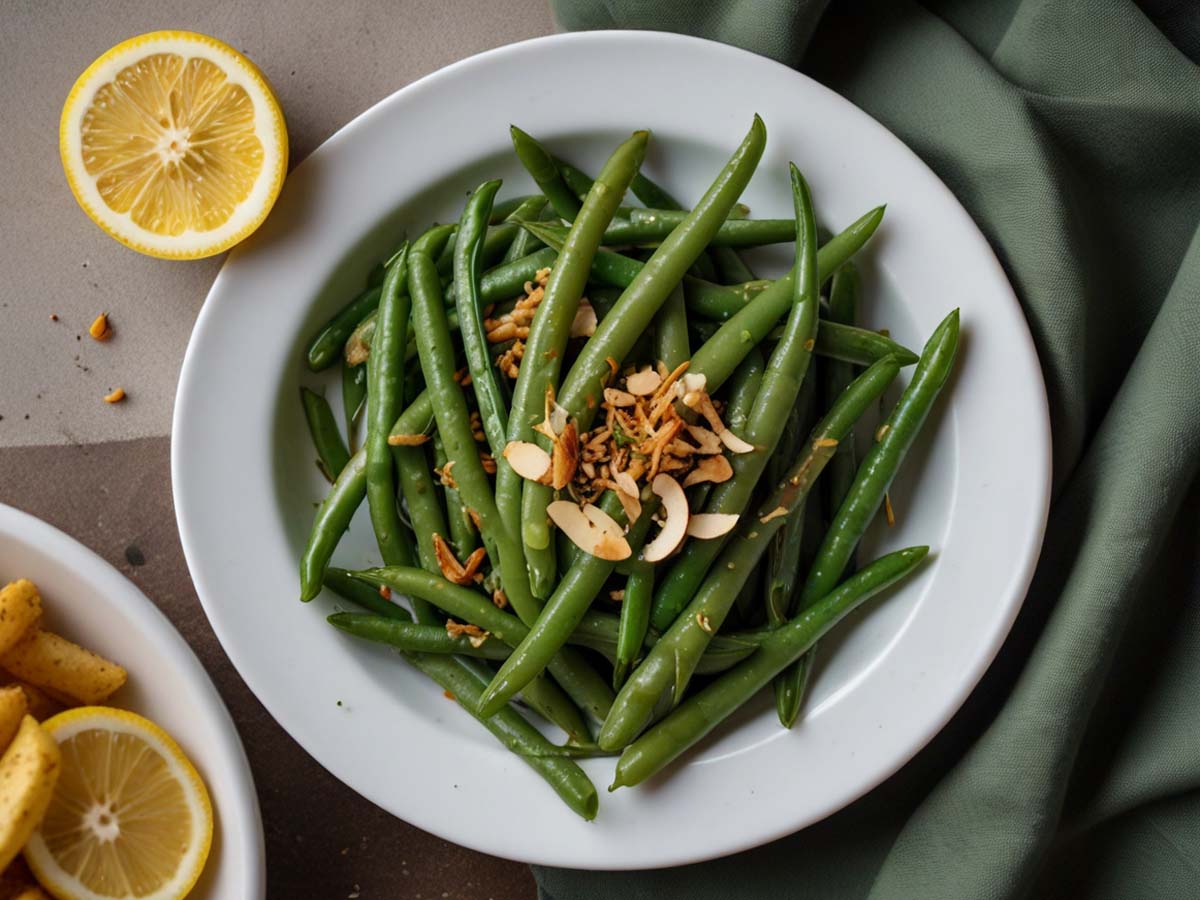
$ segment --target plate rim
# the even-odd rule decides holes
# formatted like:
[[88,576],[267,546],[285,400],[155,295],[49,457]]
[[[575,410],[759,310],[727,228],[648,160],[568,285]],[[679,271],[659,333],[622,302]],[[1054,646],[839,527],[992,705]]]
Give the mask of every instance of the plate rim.
[[[607,44],[612,41],[692,44],[697,51],[726,53],[752,60],[754,65],[768,65],[808,84],[807,88],[830,96],[877,131],[881,139],[925,173],[932,188],[961,213],[970,226],[964,238],[972,242],[990,268],[989,278],[1007,295],[1021,323],[1021,347],[1036,364],[1031,372],[1037,409],[1030,411],[1036,431],[1040,432],[1042,451],[1028,459],[1041,506],[1034,513],[1035,524],[1021,547],[1021,556],[1006,594],[1005,614],[977,659],[955,690],[947,691],[936,718],[922,736],[896,755],[893,765],[879,769],[874,777],[863,781],[856,793],[783,830],[725,842],[720,849],[681,853],[653,861],[624,864],[612,858],[596,860],[558,852],[518,856],[423,821],[401,817],[441,837],[482,852],[539,864],[598,869],[635,869],[681,865],[732,854],[775,840],[820,820],[865,795],[905,765],[942,730],[974,690],[1000,650],[1022,606],[1038,562],[1049,513],[1052,461],[1049,409],[1044,378],[1033,339],[1017,297],[992,248],[957,198],[934,171],[902,140],[870,114],[808,76],[770,58],[714,41],[670,32],[599,30],[536,37],[482,52],[442,67],[384,97],[341,127],[297,166],[297,170],[319,163],[346,141],[353,140],[356,129],[433,82],[473,66],[548,43]],[[195,547],[186,520],[188,500],[181,497],[180,474],[186,453],[178,440],[194,378],[200,370],[194,350],[219,302],[212,299],[223,291],[231,263],[241,258],[247,248],[240,248],[231,255],[214,282],[192,332],[181,371],[173,420],[171,458],[177,522],[187,563],[205,612],[223,647],[228,647],[217,604],[209,604],[194,562]],[[246,676],[243,665],[226,649],[227,654],[243,680],[276,721],[316,760],[353,790],[379,806],[381,801],[351,784],[291,732],[257,683]],[[364,221],[363,232],[372,224]]]
[[[213,727],[206,730],[216,750],[212,755],[225,758],[233,785],[235,809],[227,809],[228,798],[221,797],[220,818],[245,823],[245,839],[239,849],[244,870],[239,879],[246,898],[266,898],[265,838],[255,782],[240,734],[229,711],[207,671],[191,647],[159,607],[133,582],[99,554],[66,532],[30,513],[0,502],[0,538],[24,546],[33,547],[75,569],[78,577],[96,588],[95,593],[110,606],[121,611],[150,643],[161,647],[199,696],[203,713]],[[232,852],[222,844],[221,853]]]

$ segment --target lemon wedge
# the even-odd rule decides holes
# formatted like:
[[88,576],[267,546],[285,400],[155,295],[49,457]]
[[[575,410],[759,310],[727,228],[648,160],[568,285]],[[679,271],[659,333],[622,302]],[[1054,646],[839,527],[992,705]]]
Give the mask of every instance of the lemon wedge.
[[136,897],[140,900],[177,900],[188,893],[200,875],[212,844],[213,817],[209,797],[200,776],[175,742],[159,726],[129,711],[103,707],[81,707],[64,712],[42,723],[61,749],[62,771],[45,816],[25,847],[25,857],[40,883],[59,900],[107,900]]
[[90,218],[113,237],[136,251],[163,258],[190,259],[218,254],[245,238],[263,222],[279,194],[287,167],[287,134],[281,109],[263,75],[244,55],[214,38],[186,31],[160,31],[129,39],[104,53],[77,79],[64,106],[60,123],[60,152],[68,181],[76,198]]

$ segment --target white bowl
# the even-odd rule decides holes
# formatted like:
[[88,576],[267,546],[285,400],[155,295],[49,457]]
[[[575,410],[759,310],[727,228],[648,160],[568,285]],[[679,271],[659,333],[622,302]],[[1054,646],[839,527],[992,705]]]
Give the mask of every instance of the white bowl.
[[0,505],[0,584],[24,577],[36,583],[42,597],[46,626],[126,667],[130,680],[108,703],[149,717],[174,737],[199,771],[210,793],[215,817],[212,848],[202,876],[189,896],[193,900],[255,899],[265,897],[265,869],[262,825],[252,777],[237,731],[216,690],[198,659],[166,618],[128,579],[88,548],[44,522],[8,506]]
[[[699,39],[643,31],[551,36],[491,51],[445,68],[386,99],[341,130],[292,173],[266,227],[227,261],[200,315],[183,367],[174,420],[173,479],[182,542],[202,603],[231,660],[272,715],[330,772],[385,809],[444,838],[498,856],[551,865],[605,869],[654,867],[694,862],[758,845],[817,821],[861,795],[900,767],[947,722],[993,659],[1023,599],[1040,547],[1049,497],[1050,441],[1044,388],[1034,348],[1015,297],[986,241],[948,190],[908,148],[872,119],[821,85],[765,58]],[[523,765],[388,649],[349,639],[323,622],[335,601],[297,602],[297,566],[314,507],[326,489],[315,468],[297,394],[298,385],[328,382],[307,372],[302,353],[314,330],[361,286],[372,264],[431,220],[455,220],[465,195],[485,178],[503,176],[506,196],[532,190],[509,145],[508,125],[515,122],[593,172],[614,144],[636,127],[654,130],[646,171],[684,199],[698,197],[746,131],[755,112],[764,116],[770,139],[758,173],[743,198],[758,216],[792,215],[786,163],[794,159],[810,180],[820,219],[836,230],[883,201],[888,217],[861,260],[867,289],[864,321],[916,349],[950,308],[962,307],[964,336],[956,375],[893,491],[899,524],[867,537],[864,554],[914,543],[931,543],[935,555],[914,578],[825,641],[806,717],[793,731],[780,730],[768,699],[742,713],[662,777],[640,788],[604,795],[596,822],[581,822]],[[369,525],[361,512],[335,559],[350,568],[377,563]],[[791,251],[784,246],[755,259],[765,272],[785,263]],[[584,763],[602,789],[611,778],[611,759]]]

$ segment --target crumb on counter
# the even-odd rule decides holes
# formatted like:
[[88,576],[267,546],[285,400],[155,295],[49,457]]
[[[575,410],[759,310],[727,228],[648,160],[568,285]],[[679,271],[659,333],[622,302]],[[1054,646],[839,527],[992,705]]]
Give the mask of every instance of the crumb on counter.
[[89,327],[88,333],[94,340],[102,342],[109,340],[113,335],[113,330],[109,321],[107,313],[100,313]]
[[126,399],[126,393],[124,389],[120,387],[118,387],[110,393],[104,396],[104,402],[111,404],[119,403]]

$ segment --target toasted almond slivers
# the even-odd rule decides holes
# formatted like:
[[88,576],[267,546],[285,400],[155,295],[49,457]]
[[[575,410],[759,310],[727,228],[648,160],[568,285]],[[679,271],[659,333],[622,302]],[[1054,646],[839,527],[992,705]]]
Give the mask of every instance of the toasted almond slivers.
[[658,372],[651,368],[647,367],[629,376],[626,380],[626,389],[635,396],[645,396],[653,394],[662,384],[663,378]]
[[765,524],[778,517],[787,515],[788,511],[786,507],[782,506],[779,506],[759,518],[760,523]]
[[582,300],[579,305],[574,318],[570,327],[569,336],[573,338],[584,337],[590,337],[595,333],[598,322],[596,312],[589,302]]
[[722,483],[732,478],[733,472],[732,467],[727,458],[722,455],[704,457],[699,463],[686,477],[683,483],[684,488],[705,482]]
[[577,429],[574,423],[568,421],[553,445],[551,485],[555,490],[560,490],[568,485],[574,478],[580,455],[580,447]]
[[687,499],[678,481],[670,475],[661,473],[656,475],[651,485],[652,492],[662,499],[662,507],[665,517],[662,528],[657,536],[645,547],[644,556],[645,560],[650,563],[661,561],[675,551],[686,536],[689,514]]
[[741,454],[753,452],[755,448],[728,429],[726,429],[717,434],[721,441],[730,451],[736,454]]
[[631,549],[618,524],[600,508],[589,504],[582,509],[573,502],[561,500],[551,502],[547,508],[547,513],[556,526],[581,550],[604,560],[617,561],[627,558],[631,555]]
[[687,430],[689,434],[698,445],[697,452],[703,455],[719,454],[723,452],[723,444],[717,434],[709,429],[698,425],[688,425]]
[[705,392],[707,379],[705,375],[701,373],[685,373],[680,377],[677,390],[683,395],[694,394],[699,394]]
[[688,522],[686,534],[701,540],[715,539],[724,535],[734,528],[740,517],[736,514],[710,513],[692,515]]
[[390,446],[420,446],[430,440],[429,434],[393,434],[388,437],[387,441]]
[[604,388],[604,399],[606,403],[612,407],[616,408],[635,407],[637,400],[633,394],[626,391],[615,388]]
[[504,448],[503,455],[515,472],[523,478],[536,482],[540,481],[549,473],[552,463],[551,455],[534,443],[522,441],[511,441]]

